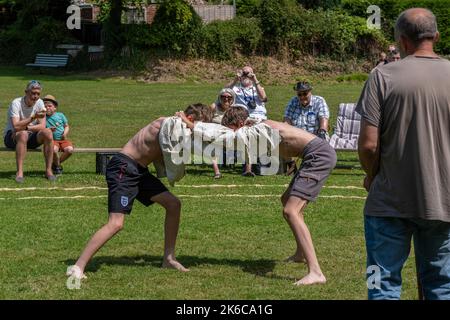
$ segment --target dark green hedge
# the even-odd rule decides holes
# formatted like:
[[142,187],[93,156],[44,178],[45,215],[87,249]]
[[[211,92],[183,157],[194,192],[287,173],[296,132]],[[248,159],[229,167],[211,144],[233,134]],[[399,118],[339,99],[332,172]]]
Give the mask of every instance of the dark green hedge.
[[440,42],[436,46],[437,51],[442,54],[450,54],[450,0],[342,0],[342,8],[347,12],[352,15],[368,18],[366,11],[367,7],[372,4],[380,6],[382,18],[382,29],[386,36],[390,41],[394,41],[394,27],[396,19],[401,12],[409,8],[418,7],[429,8],[436,16],[438,24],[438,28],[441,36]]

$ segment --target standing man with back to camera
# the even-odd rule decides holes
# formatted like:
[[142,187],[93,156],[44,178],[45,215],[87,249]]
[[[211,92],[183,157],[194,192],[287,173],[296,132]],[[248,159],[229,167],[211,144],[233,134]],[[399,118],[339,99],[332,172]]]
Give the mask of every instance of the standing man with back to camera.
[[[411,239],[413,239],[420,293],[425,299],[450,299],[450,112],[450,61],[441,58],[434,52],[433,47],[439,37],[435,15],[427,9],[413,8],[402,12],[396,21],[395,34],[403,60],[376,68],[370,75],[365,85],[356,109],[362,117],[358,148],[361,165],[366,173],[364,184],[369,193],[364,207],[364,218],[367,256],[368,290],[368,299],[400,299],[402,284],[401,270],[410,253]],[[378,271],[379,284],[372,283],[373,271]]]

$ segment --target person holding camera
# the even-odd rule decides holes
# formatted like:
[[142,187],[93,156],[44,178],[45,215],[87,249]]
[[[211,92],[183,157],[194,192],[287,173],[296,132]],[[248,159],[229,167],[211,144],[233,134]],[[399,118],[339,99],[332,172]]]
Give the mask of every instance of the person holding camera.
[[[309,82],[301,81],[294,86],[297,95],[291,99],[286,107],[284,117],[284,122],[309,132],[325,140],[329,140],[328,133],[329,115],[329,109],[325,100],[323,97],[312,95],[312,90],[313,88]],[[293,160],[287,163],[287,176],[296,171],[295,162]]]
[[267,120],[267,111],[265,107],[265,102],[267,102],[267,97],[264,89],[257,79],[255,74],[250,66],[245,66],[242,70],[238,71],[234,80],[226,86],[234,91],[236,97],[235,104],[245,106],[249,113],[249,117],[263,120]]
[[[264,89],[258,80],[253,70],[250,66],[246,66],[237,72],[235,79],[226,86],[235,92],[235,105],[243,106],[247,109],[250,118],[261,120],[267,120],[267,111],[264,103],[267,102],[267,97]],[[243,170],[243,175],[251,177],[255,176],[252,170],[252,166],[249,164],[245,164]],[[253,167],[257,173],[260,169],[260,165],[256,163]]]

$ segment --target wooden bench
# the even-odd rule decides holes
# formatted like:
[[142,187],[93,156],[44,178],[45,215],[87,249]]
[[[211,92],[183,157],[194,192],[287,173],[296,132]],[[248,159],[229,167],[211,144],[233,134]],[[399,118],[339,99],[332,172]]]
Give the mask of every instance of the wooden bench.
[[35,62],[26,64],[27,67],[36,67],[55,68],[66,67],[68,63],[69,59],[69,55],[67,54],[37,54],[35,58]]
[[[101,174],[106,174],[106,167],[110,158],[121,150],[121,148],[74,148],[74,153],[96,153],[96,173]],[[42,152],[42,147],[34,149],[28,149],[28,152]],[[10,151],[14,152],[15,150],[3,147],[0,147],[0,151]]]

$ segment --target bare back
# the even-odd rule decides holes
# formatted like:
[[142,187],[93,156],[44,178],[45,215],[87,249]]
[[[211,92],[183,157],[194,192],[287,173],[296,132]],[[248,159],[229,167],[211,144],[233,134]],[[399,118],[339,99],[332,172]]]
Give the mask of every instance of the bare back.
[[278,122],[270,120],[267,120],[262,122],[274,129],[278,130],[280,135],[281,140],[280,145],[280,155],[285,158],[301,156],[303,153],[305,146],[316,137],[316,136],[304,130],[295,127],[286,123]]
[[162,154],[161,149],[159,143],[159,133],[162,123],[166,119],[163,117],[161,117],[140,130],[133,138],[129,140],[127,144],[122,148],[121,152],[137,161],[141,165],[146,167],[153,162],[162,160]]

